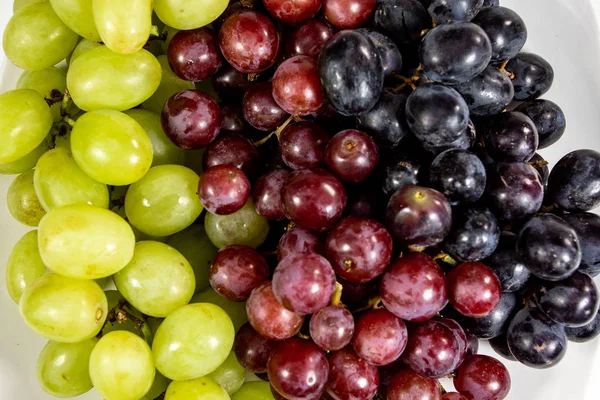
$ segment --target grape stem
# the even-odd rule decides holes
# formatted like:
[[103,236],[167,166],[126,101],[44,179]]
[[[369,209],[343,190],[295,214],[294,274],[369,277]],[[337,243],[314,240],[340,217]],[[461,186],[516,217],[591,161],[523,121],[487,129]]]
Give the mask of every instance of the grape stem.
[[153,37],[160,37],[160,33],[158,27],[159,26],[154,25],[151,27],[150,36]]
[[444,251],[440,251],[437,255],[433,257],[435,261],[440,260],[443,262],[452,266],[456,266],[458,263],[454,258],[445,252]]
[[403,76],[399,74],[394,73],[392,76],[404,82],[392,89],[393,93],[398,93],[407,86],[410,86],[414,91],[416,88],[416,82],[418,82],[421,77],[422,67],[420,64],[412,76],[408,78]]
[[290,116],[281,126],[274,131],[272,132],[264,138],[254,143],[255,146],[258,147],[262,145],[268,141],[271,137],[275,135],[278,139],[279,140],[281,134],[294,119],[295,118],[294,116]]
[[341,298],[343,290],[343,285],[338,282],[336,282],[336,286],[333,296],[332,294],[331,305],[337,306],[341,304]]
[[45,97],[44,99],[48,105],[50,107],[58,103],[63,101],[64,95],[57,89],[53,89],[50,93],[50,97]]
[[360,308],[355,310],[352,312],[353,314],[361,312],[370,309],[379,309],[383,308],[383,306],[382,301],[380,296],[376,296],[372,298],[371,298],[366,305]]
[[[116,322],[119,324],[121,324],[128,320],[133,322],[133,323],[136,328],[141,330],[147,342],[152,342],[153,336],[151,331],[144,318],[139,318],[132,314],[129,309],[129,305],[126,300],[121,300],[118,304],[108,312],[105,324],[108,322]],[[103,332],[101,331],[99,335]]]
[[516,79],[514,73],[512,73],[506,70],[506,67],[509,61],[510,60],[506,60],[499,68],[499,72],[500,71],[504,73],[512,80]]

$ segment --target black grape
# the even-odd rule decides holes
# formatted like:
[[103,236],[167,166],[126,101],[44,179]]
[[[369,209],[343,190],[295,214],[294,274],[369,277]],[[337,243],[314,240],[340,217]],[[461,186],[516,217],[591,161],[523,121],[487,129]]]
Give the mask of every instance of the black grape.
[[444,245],[444,250],[456,258],[462,261],[479,261],[491,255],[495,250],[499,242],[500,232],[496,218],[487,208],[470,208],[462,212],[454,212],[453,228],[445,240]]
[[468,106],[472,116],[488,116],[500,113],[511,103],[514,95],[514,89],[511,81],[507,74],[492,66],[488,66],[483,72],[472,79],[466,82],[453,86],[464,98]]
[[489,340],[489,344],[496,353],[508,360],[513,361],[517,361],[510,351],[507,341],[506,332],[501,335],[496,337]]
[[579,239],[582,255],[580,264],[578,271],[582,272],[594,277],[600,274],[600,217],[595,214],[584,212],[575,212],[562,215],[561,216],[575,231]]
[[590,341],[594,339],[600,335],[600,312],[598,312],[594,318],[589,324],[579,327],[569,327],[565,328],[566,334],[569,341],[582,343]]
[[428,12],[435,21],[441,24],[446,23],[470,21],[474,18],[481,9],[483,5],[483,0],[432,0],[428,8]]
[[529,160],[529,164],[533,166],[538,173],[545,188],[547,185],[550,172],[547,161],[540,155],[537,153]]
[[509,8],[503,7],[493,7],[482,10],[473,20],[473,23],[479,25],[486,33],[490,40],[492,47],[492,61],[505,61],[514,57],[523,47],[527,39],[527,30],[524,22],[518,14]]
[[378,145],[384,150],[394,147],[410,132],[406,119],[405,112],[407,96],[404,94],[396,94],[389,90],[384,90],[377,104],[369,111],[357,117],[357,123],[359,128],[370,134]]
[[548,91],[552,85],[554,78],[554,71],[550,64],[544,59],[536,54],[521,52],[509,61],[505,69],[514,75],[512,81],[515,92],[514,99],[521,101],[526,101],[536,99]]
[[518,106],[515,110],[528,116],[533,122],[537,128],[539,139],[539,144],[538,148],[541,149],[548,147],[557,142],[564,134],[566,127],[566,119],[564,113],[560,107],[552,101],[539,99],[526,102]]
[[495,252],[483,262],[492,269],[498,278],[501,284],[503,292],[515,292],[521,290],[527,283],[531,275],[530,271],[526,267],[521,257],[516,250],[517,236],[510,232],[502,232],[498,246]]
[[447,150],[456,149],[460,149],[465,150],[469,149],[475,145],[476,139],[476,133],[474,125],[471,123],[469,123],[466,129],[460,133],[458,138],[452,142],[448,143],[444,143],[437,146],[433,145],[423,142],[421,144],[426,151],[431,155],[435,157]]
[[402,54],[392,39],[372,29],[366,28],[357,29],[357,31],[368,37],[376,47],[380,57],[385,78],[388,77],[395,73],[400,74],[402,69]]
[[532,158],[538,147],[539,140],[537,130],[532,120],[521,112],[505,112],[492,117],[482,133],[483,139],[487,153],[495,160],[499,162],[522,162],[527,161]]
[[483,4],[483,8],[491,7],[495,7],[499,6],[500,2],[499,0],[484,0]]
[[431,28],[432,24],[431,18],[423,5],[418,0],[377,0],[376,6],[373,16],[373,24],[376,29],[388,35],[400,44],[406,44],[412,42],[419,37],[422,31]]
[[478,200],[483,195],[486,185],[486,173],[484,165],[478,157],[466,150],[458,149],[452,149],[439,154],[432,163],[430,169],[430,184],[444,194],[448,199],[452,205],[472,203]]

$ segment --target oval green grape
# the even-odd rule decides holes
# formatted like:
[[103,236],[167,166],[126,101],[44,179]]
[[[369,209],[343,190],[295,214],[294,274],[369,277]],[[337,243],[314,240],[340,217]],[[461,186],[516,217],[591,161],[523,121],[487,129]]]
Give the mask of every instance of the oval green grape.
[[10,214],[18,221],[26,225],[34,227],[38,225],[41,219],[46,213],[36,194],[34,186],[34,171],[28,171],[16,177],[10,185],[7,192],[7,206]]
[[89,371],[91,379],[95,388],[105,399],[138,400],[149,391],[153,383],[156,370],[153,363],[151,350],[145,341],[131,332],[123,331],[115,331],[109,333],[101,338],[92,351],[89,364]]
[[175,381],[170,383],[165,394],[165,400],[230,400],[230,398],[226,391],[213,379],[209,377],[201,377],[196,379],[184,381]]
[[27,172],[33,169],[37,163],[39,159],[49,148],[48,144],[48,140],[45,140],[33,150],[29,153],[23,157],[15,161],[8,163],[4,164],[0,164],[0,175],[7,175],[18,174],[22,173]]
[[32,230],[25,234],[14,246],[8,258],[6,269],[6,278],[5,276],[7,290],[13,301],[18,304],[22,293],[39,278],[46,274],[46,268],[39,253],[38,240],[38,230]]
[[61,398],[78,396],[87,392],[92,389],[93,385],[89,373],[89,362],[91,353],[98,341],[95,337],[78,343],[62,343],[53,341],[49,341],[44,347],[38,357],[36,369],[38,381],[40,385],[45,391],[53,396]]
[[160,84],[157,89],[150,98],[145,101],[142,106],[148,110],[160,114],[165,104],[170,97],[179,92],[185,90],[195,89],[195,86],[193,82],[183,80],[174,73],[169,65],[166,54],[156,57],[162,68],[162,74]]
[[43,1],[47,1],[45,0],[14,0],[13,3],[13,13],[14,13],[20,9],[30,4],[37,3]]
[[72,204],[89,204],[101,208],[109,208],[109,194],[107,186],[95,180],[84,173],[66,149],[58,147],[45,153],[38,161],[33,176],[35,190],[43,208],[47,211],[60,207]]
[[46,274],[27,287],[20,298],[19,305],[20,312],[27,325],[37,333],[51,340],[68,343],[74,343],[93,338],[99,333],[107,316],[107,300],[101,288],[93,281],[69,278],[55,274]]
[[219,248],[235,244],[244,245],[255,248],[262,244],[266,240],[269,230],[269,225],[268,220],[256,212],[251,199],[240,210],[232,214],[222,216],[210,213],[207,213],[205,217],[205,227],[207,235],[215,246]]
[[80,41],[71,54],[70,61],[69,59],[69,64],[71,64],[78,58],[82,55],[98,47],[104,46],[102,44],[88,39],[84,39]]
[[157,59],[149,52],[143,49],[131,54],[123,54],[115,53],[105,46],[100,46],[82,54],[72,61],[67,74],[67,86],[76,105],[83,110],[88,111],[103,109],[112,109],[122,111],[130,109],[146,101],[158,88],[161,78],[161,66]]
[[75,204],[53,209],[43,218],[39,226],[39,242],[40,254],[46,266],[52,271],[65,276],[84,279],[96,279],[112,275],[126,266],[133,256],[135,241],[135,237],[128,223],[111,211],[85,204]]
[[100,35],[95,25],[92,6],[93,0],[49,0],[53,8],[62,21],[72,30],[83,38],[97,42],[101,41]]
[[71,133],[71,148],[73,157],[81,169],[92,178],[99,182],[115,186],[128,185],[139,180],[147,173],[151,166],[153,157],[152,142],[144,129],[132,118],[121,112],[113,110],[98,110],[86,113],[78,119]]
[[197,194],[199,176],[194,172],[186,167],[175,165],[162,165],[151,168],[143,178],[130,186],[125,199],[125,210],[129,222],[139,230],[149,235],[161,237],[168,236],[181,231],[191,225],[199,216],[203,208]]
[[260,381],[245,382],[240,389],[232,396],[231,400],[276,400],[273,396],[268,382]]
[[53,123],[53,116],[47,104],[39,93],[30,89],[19,89],[0,94],[0,143],[0,164],[11,163],[25,157],[42,143],[50,131]]
[[[223,13],[229,4],[229,0],[155,0],[154,8],[157,15],[165,24],[174,28],[182,30],[188,30],[202,27],[211,23]],[[197,11],[202,9],[202,13]]]
[[48,68],[65,59],[75,47],[79,40],[79,36],[69,28],[57,15],[48,1],[44,1],[30,4],[18,10],[9,21],[5,29],[2,42],[5,54],[10,61],[21,69],[32,71]]
[[234,352],[232,351],[224,362],[214,371],[207,375],[207,376],[211,378],[223,388],[230,396],[237,391],[238,391],[243,384],[245,379],[245,371],[239,362]]
[[228,315],[232,321],[235,331],[239,330],[248,320],[246,309],[246,302],[234,302],[220,295],[210,287],[195,295],[191,300],[190,303],[211,303],[223,309]]
[[134,53],[142,48],[148,40],[152,26],[152,0],[128,0],[126,8],[120,1],[110,0],[93,0],[93,14],[95,23],[103,42],[108,48],[117,53],[126,54]]
[[185,380],[198,378],[204,376],[217,369],[225,360],[232,349],[234,338],[234,328],[230,319],[222,309],[212,304],[207,303],[187,304],[169,315],[161,324],[154,338],[152,350],[156,367],[165,377],[174,380]]
[[[57,91],[63,94],[65,93],[66,85],[66,73],[55,67],[50,67],[45,69],[34,71],[24,71],[17,81],[16,89],[31,89],[36,91],[45,97],[51,98],[53,91]],[[51,106],[50,108],[55,122],[58,122],[61,118],[60,110],[61,106],[60,102]]]

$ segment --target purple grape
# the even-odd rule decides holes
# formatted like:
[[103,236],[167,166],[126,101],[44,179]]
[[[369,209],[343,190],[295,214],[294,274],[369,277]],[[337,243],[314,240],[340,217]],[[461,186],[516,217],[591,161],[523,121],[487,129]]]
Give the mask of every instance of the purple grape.
[[323,237],[319,233],[299,227],[294,227],[287,231],[280,239],[277,251],[277,257],[279,262],[289,255],[294,254],[300,254],[313,253],[321,255],[325,254],[325,242]]
[[331,395],[333,399],[342,400],[340,399],[367,400],[372,399],[377,392],[380,380],[379,373],[377,367],[360,358],[350,346],[346,348],[333,352],[329,358],[329,380],[327,386],[327,392]]
[[278,168],[269,172],[258,179],[253,188],[252,195],[256,212],[269,220],[281,220],[285,219],[281,204],[281,190],[290,172],[284,169]]
[[345,306],[330,305],[322,309],[312,316],[310,323],[310,335],[314,342],[323,349],[329,351],[334,351],[342,349],[349,344],[354,333],[354,320],[352,315]]
[[238,360],[244,369],[256,374],[265,373],[267,370],[267,363],[273,349],[278,345],[277,341],[267,339],[254,330],[249,323],[245,323],[236,334],[233,349]]
[[356,323],[354,336],[352,340],[352,345],[358,356],[364,359],[370,363],[377,366],[389,364],[400,357],[407,345],[407,330],[404,322],[385,309],[374,309],[363,314]]

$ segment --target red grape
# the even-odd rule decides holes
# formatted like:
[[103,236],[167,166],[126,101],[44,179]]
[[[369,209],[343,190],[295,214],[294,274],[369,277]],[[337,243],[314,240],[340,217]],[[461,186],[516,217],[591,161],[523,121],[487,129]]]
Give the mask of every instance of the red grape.
[[467,358],[458,370],[454,382],[454,386],[458,391],[469,399],[486,400],[499,400],[503,399],[508,395],[511,385],[511,379],[508,371],[504,365],[499,361],[491,357],[483,355],[474,355]]
[[276,297],[284,307],[299,314],[312,314],[328,305],[335,290],[336,285],[335,274],[329,262],[323,257],[317,254],[304,254],[300,253],[288,256],[279,263],[273,275],[273,290]]
[[339,222],[329,234],[326,241],[326,255],[338,275],[347,280],[360,283],[370,281],[383,273],[389,264],[392,255],[393,245],[392,239],[383,224],[371,219],[352,217],[347,217]]
[[219,165],[210,168],[203,172],[199,182],[198,194],[202,204],[209,212],[219,215],[226,215],[231,214],[241,209],[246,203],[250,195],[250,183],[244,173],[239,169],[231,165]]
[[279,394],[289,400],[303,400],[309,398],[318,398],[324,390],[328,380],[329,370],[328,362],[324,352],[311,341],[298,338],[292,338],[280,344],[272,353],[268,363],[268,376],[271,384]]
[[167,102],[162,110],[161,119],[162,126],[164,131],[171,140],[179,147],[188,150],[193,150],[203,148],[209,145],[218,135],[220,131],[221,119],[221,112],[217,103],[213,98],[206,94],[196,90],[184,90],[172,96]]
[[334,31],[333,27],[328,23],[324,21],[310,20],[295,29],[285,37],[284,48],[283,52],[286,59],[299,55],[305,55],[316,59],[319,55],[322,47],[333,35]]
[[468,262],[462,264],[448,273],[447,278],[448,293],[450,304],[460,313],[469,317],[479,318],[484,317],[491,313],[500,301],[501,289],[500,283],[497,277],[491,269],[485,265],[479,262]]
[[222,133],[216,140],[207,147],[203,155],[202,164],[204,171],[212,167],[220,165],[232,165],[242,170],[246,175],[251,176],[257,173],[260,166],[259,161],[259,153],[251,141],[245,137],[241,135],[233,133]]
[[243,133],[249,128],[245,120],[244,121],[243,113],[240,106],[236,104],[222,104],[221,107],[222,116],[221,127],[221,132]]
[[350,182],[355,183],[363,181],[371,175],[375,169],[379,160],[379,148],[371,137],[365,133],[354,129],[350,129],[337,133],[331,140],[326,148],[325,157],[325,161],[329,169],[344,182]]
[[285,164],[292,169],[300,169],[320,167],[323,164],[325,151],[329,138],[328,133],[316,123],[311,121],[304,121],[290,124],[281,134],[279,140],[279,151]]
[[335,400],[369,400],[373,398],[377,392],[379,384],[379,373],[377,367],[358,357],[354,350],[350,346],[346,348],[333,352],[329,359],[329,379],[327,387],[327,391]]
[[310,323],[310,335],[315,343],[325,350],[331,351],[340,350],[349,344],[352,338],[354,331],[354,320],[352,315],[345,306],[336,305],[332,305],[324,308],[312,316]]
[[271,67],[275,62],[279,53],[280,39],[279,34],[274,24],[267,16],[251,10],[243,10],[233,14],[226,19],[219,33],[220,48],[225,59],[236,69],[244,73],[259,73]]
[[406,347],[407,341],[407,330],[404,322],[385,309],[373,309],[363,314],[356,323],[354,336],[352,341],[352,345],[357,354],[362,358],[374,365],[386,365],[398,359]]
[[272,94],[272,86],[271,82],[265,82],[256,84],[249,88],[243,99],[243,111],[244,117],[249,124],[255,128],[262,131],[272,131],[284,123],[289,116],[275,101]]
[[368,21],[375,8],[376,0],[323,0],[323,12],[328,21],[336,27],[340,29],[351,29],[359,27]]
[[227,63],[217,73],[212,76],[212,85],[221,100],[225,100],[239,103],[239,100],[253,83],[248,79],[247,75],[240,72]]
[[287,231],[280,239],[277,250],[277,257],[279,262],[289,255],[299,253],[315,253],[321,255],[325,255],[324,246],[324,238],[318,233],[299,227],[294,227]]
[[460,324],[456,321],[452,319],[448,318],[436,318],[435,321],[441,323],[447,327],[452,331],[457,342],[459,355],[459,359],[458,366],[462,364],[467,355],[469,344],[469,339],[465,331]]
[[467,331],[465,331],[465,333],[467,337],[467,343],[466,356],[477,354],[479,349],[479,339],[474,335]]
[[312,113],[318,110],[325,102],[325,96],[322,89],[319,75],[317,61],[311,57],[299,55],[285,61],[279,65],[272,80],[273,86],[273,96],[278,105],[289,114],[304,116]]
[[285,24],[292,25],[300,23],[315,16],[315,14],[321,9],[321,0],[263,0],[264,5],[268,12],[275,18]]
[[423,377],[412,371],[408,370],[401,371],[392,378],[388,386],[387,400],[441,400],[442,396],[439,384],[436,380]]
[[265,338],[255,331],[249,323],[245,323],[236,334],[233,349],[239,362],[243,368],[255,374],[264,373],[267,371],[267,363],[273,349],[277,346],[279,342]]
[[438,264],[428,255],[421,253],[409,253],[409,254],[393,262],[390,268],[386,271],[381,280],[380,293],[383,303],[387,309],[402,319],[415,322],[422,322],[433,317],[444,308],[448,301],[445,276]]
[[203,80],[213,75],[221,68],[223,61],[220,51],[217,37],[211,29],[205,27],[192,30],[181,30],[174,35],[168,49],[167,53],[168,61],[174,73],[182,79],[195,82]]
[[458,392],[448,392],[444,394],[443,394],[441,400],[469,400]]
[[297,334],[301,328],[304,320],[304,317],[291,311],[282,306],[274,295],[271,282],[265,282],[253,290],[247,302],[246,307],[249,322],[256,331],[263,336],[269,339],[276,340],[282,340],[287,339]]
[[268,280],[270,271],[265,260],[255,249],[242,245],[231,245],[223,248],[218,251],[213,260],[210,268],[209,281],[214,290],[231,301],[246,301],[254,289],[263,282]]
[[256,212],[268,219],[273,220],[281,220],[285,219],[281,204],[281,189],[290,173],[289,171],[281,168],[277,168],[269,172],[258,179],[253,188],[252,196]]
[[282,190],[282,203],[284,212],[287,218],[294,223],[302,227],[319,231],[330,230],[342,214],[346,204],[346,194],[343,186],[332,174],[320,169],[313,170],[300,170],[292,172]]

